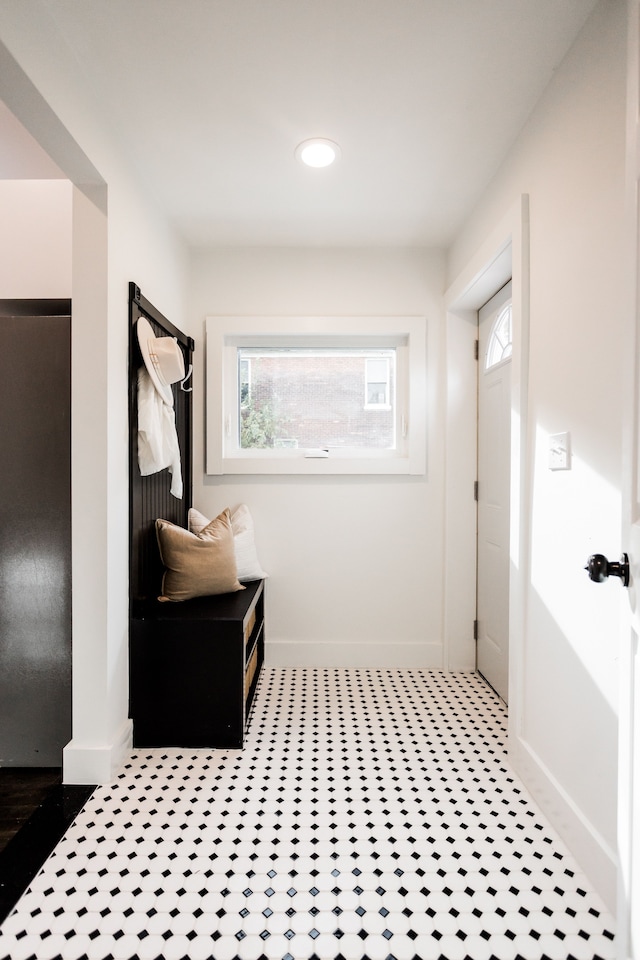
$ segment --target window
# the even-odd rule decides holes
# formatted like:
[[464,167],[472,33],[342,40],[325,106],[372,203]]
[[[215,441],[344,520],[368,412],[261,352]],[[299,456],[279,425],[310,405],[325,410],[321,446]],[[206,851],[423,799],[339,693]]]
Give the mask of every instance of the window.
[[502,308],[496,319],[488,339],[485,362],[485,371],[510,358],[512,354],[512,307],[511,301]]
[[[392,400],[390,370],[395,367],[396,347],[383,350],[356,346],[342,348],[297,346],[247,347],[238,345],[237,356],[240,390],[238,416],[239,450],[278,448],[348,448],[394,450],[396,443],[396,414]],[[247,390],[245,370],[251,369],[251,391]]]
[[250,358],[239,360],[239,367],[238,371],[239,379],[239,395],[241,405],[248,405],[251,401],[251,369]]
[[207,473],[423,473],[425,468],[425,322],[423,318],[207,318]]
[[365,408],[376,408],[391,409],[391,396],[390,392],[391,384],[390,375],[392,363],[396,355],[388,352],[386,356],[368,357],[365,361]]

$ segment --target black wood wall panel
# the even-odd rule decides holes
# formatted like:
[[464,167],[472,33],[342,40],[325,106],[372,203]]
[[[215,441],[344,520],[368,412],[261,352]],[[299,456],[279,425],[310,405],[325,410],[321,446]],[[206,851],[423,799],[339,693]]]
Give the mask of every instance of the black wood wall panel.
[[[171,336],[176,338],[183,352],[186,372],[192,362],[194,342],[165,317],[145,298],[136,284],[129,283],[130,368],[129,372],[130,476],[130,614],[132,618],[144,614],[145,602],[158,596],[161,586],[162,570],[155,532],[155,520],[160,517],[186,527],[192,492],[192,393],[181,389],[180,384],[173,384],[174,407],[176,414],[176,426],[180,448],[184,491],[182,500],[177,499],[170,494],[171,478],[168,469],[145,477],[140,476],[137,452],[137,370],[143,362],[137,341],[136,324],[139,317],[146,317],[157,336]],[[193,376],[185,386],[192,387]]]

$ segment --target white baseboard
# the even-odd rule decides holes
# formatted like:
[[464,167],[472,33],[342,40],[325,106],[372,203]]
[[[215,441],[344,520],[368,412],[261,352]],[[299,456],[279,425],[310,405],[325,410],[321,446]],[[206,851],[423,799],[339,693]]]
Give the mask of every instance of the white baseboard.
[[65,746],[63,753],[63,782],[67,784],[105,784],[112,781],[127,755],[133,748],[133,724],[129,718],[122,725],[112,743],[98,745],[89,745],[72,740]]
[[509,740],[509,761],[552,826],[559,835],[612,914],[616,916],[617,886],[617,856],[604,839],[582,813],[566,792],[553,776],[533,749],[521,738],[511,734]]
[[267,641],[265,649],[265,665],[272,667],[308,667],[325,668],[348,667],[371,668],[408,668],[441,669],[443,664],[443,649],[441,643],[360,643],[333,641],[319,642],[279,641]]

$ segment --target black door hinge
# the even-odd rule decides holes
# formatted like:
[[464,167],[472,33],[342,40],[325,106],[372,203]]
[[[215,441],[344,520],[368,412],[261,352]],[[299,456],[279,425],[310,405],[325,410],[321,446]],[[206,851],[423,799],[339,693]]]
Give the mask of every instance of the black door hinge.
[[473,639],[477,641],[478,637],[478,621],[477,619],[473,621]]
[[478,480],[474,480],[474,500],[478,502],[479,496],[479,484]]
[[474,358],[477,362],[479,359],[479,341],[477,338],[474,342]]

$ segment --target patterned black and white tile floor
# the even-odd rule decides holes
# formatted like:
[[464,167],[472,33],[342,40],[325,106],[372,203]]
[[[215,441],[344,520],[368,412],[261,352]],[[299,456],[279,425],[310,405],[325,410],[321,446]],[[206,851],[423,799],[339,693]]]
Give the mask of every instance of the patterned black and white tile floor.
[[307,960],[413,960],[490,960],[570,960],[607,960],[615,955],[612,918],[509,768],[505,754],[506,708],[478,676],[413,670],[360,670],[264,669],[244,751],[144,749],[133,754],[113,784],[98,788],[1,928],[0,957],[15,960],[108,960],[233,960]]

